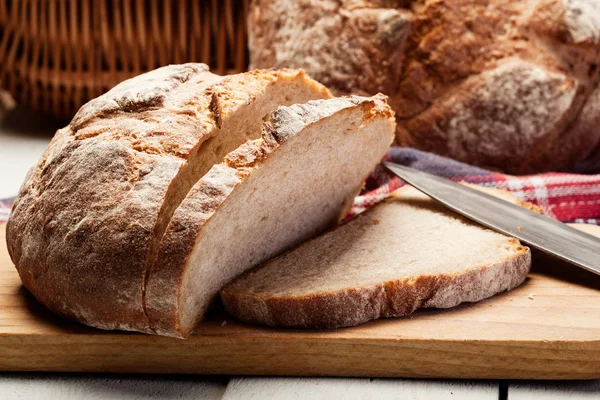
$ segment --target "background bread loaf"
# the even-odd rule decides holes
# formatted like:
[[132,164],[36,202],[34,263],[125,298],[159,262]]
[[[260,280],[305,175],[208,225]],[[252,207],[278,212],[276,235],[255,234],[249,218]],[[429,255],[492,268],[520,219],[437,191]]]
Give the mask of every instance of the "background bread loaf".
[[249,17],[249,44],[252,67],[300,67],[339,94],[369,94],[380,92],[388,94],[397,117],[397,142],[401,145],[411,146],[449,156],[469,163],[513,173],[569,169],[591,170],[598,167],[599,152],[594,150],[600,141],[600,95],[598,67],[600,63],[600,3],[594,0],[520,0],[516,1],[444,0],[417,1],[364,0],[320,1],[254,0]]

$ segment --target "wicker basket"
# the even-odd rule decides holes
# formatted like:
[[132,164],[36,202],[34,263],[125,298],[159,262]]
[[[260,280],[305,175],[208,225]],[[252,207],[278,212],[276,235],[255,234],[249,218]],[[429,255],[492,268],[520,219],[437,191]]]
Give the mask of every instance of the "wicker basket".
[[216,73],[223,74],[244,71],[247,67],[246,20],[248,0],[56,0],[0,0],[0,82],[19,103],[60,118],[70,118],[86,101],[103,93],[124,79],[167,64],[193,61],[208,63]]

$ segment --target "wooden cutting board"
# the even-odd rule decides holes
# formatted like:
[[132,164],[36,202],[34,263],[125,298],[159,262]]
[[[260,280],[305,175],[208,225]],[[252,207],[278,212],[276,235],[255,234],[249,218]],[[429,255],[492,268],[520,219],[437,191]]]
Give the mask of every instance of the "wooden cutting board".
[[600,378],[600,277],[539,255],[534,255],[534,270],[521,287],[488,300],[447,310],[423,310],[408,318],[381,320],[355,327],[325,332],[269,329],[237,323],[218,311],[199,327],[195,336],[184,340],[130,333],[108,332],[85,327],[56,317],[49,313],[23,288],[7,253],[3,226],[0,226],[0,371],[58,371],[275,375],[312,375],[386,377],[561,379]]

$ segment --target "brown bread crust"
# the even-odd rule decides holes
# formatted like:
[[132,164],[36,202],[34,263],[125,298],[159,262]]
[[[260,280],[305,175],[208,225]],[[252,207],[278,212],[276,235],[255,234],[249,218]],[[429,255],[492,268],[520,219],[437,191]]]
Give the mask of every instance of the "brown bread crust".
[[165,197],[169,182],[176,176],[184,161],[183,155],[190,149],[201,130],[191,114],[173,118],[174,128],[182,130],[184,134],[175,136],[166,124],[170,112],[165,106],[168,97],[176,99],[186,82],[216,79],[204,65],[189,64],[160,69],[124,82],[81,108],[69,126],[59,131],[46,151],[37,167],[31,170],[17,198],[7,226],[7,240],[9,252],[24,284],[33,295],[54,312],[98,328],[150,331],[142,304],[142,284],[145,273],[145,261],[156,219]]
[[[479,301],[502,291],[511,289],[521,284],[529,271],[531,263],[531,256],[528,248],[522,247],[519,255],[497,263],[470,270],[463,274],[427,276],[421,276],[414,280],[390,281],[378,285],[298,297],[272,297],[254,296],[250,293],[233,290],[227,287],[220,292],[226,311],[231,315],[244,322],[276,327],[329,329],[353,326],[380,318],[401,317],[409,315],[419,308],[450,308],[467,301]],[[486,282],[502,282],[502,288],[490,288]]]
[[570,168],[590,156],[590,149],[600,144],[600,130],[582,129],[578,118],[589,118],[582,108],[600,80],[600,6],[592,0],[491,1],[449,0],[398,1],[366,0],[323,1],[316,5],[307,0],[254,0],[250,9],[249,40],[252,67],[301,67],[339,94],[366,94],[380,92],[388,95],[398,120],[397,139],[399,144],[434,152],[469,163],[517,174]]
[[144,285],[154,239],[160,232],[160,220],[168,217],[165,205],[174,200],[173,190],[181,185],[179,177],[187,165],[188,158],[203,142],[219,133],[220,122],[237,108],[251,101],[267,87],[281,79],[287,83],[302,78],[313,88],[316,97],[329,97],[328,91],[321,85],[305,77],[302,71],[253,71],[246,74],[223,77],[211,74],[205,64],[184,64],[165,67],[126,81],[82,107],[68,127],[59,130],[36,167],[30,171],[17,198],[7,226],[7,242],[10,255],[26,288],[52,311],[85,324],[104,329],[133,330],[152,333],[143,305]]

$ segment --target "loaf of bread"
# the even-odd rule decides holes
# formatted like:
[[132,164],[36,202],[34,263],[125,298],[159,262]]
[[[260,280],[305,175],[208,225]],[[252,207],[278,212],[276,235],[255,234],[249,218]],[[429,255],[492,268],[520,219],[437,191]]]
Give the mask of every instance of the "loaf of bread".
[[25,287],[52,311],[90,326],[184,337],[189,335],[222,285],[239,273],[334,225],[346,210],[362,184],[392,142],[396,122],[384,96],[329,99],[330,91],[298,70],[264,70],[223,77],[212,74],[203,63],[168,66],[124,82],[82,107],[68,127],[59,130],[37,166],[30,171],[16,200],[7,227],[7,245]]
[[258,71],[223,77],[211,74],[205,64],[185,64],[164,67],[121,83],[105,94],[84,105],[67,127],[58,131],[37,165],[29,173],[15,202],[7,227],[8,250],[24,284],[35,297],[55,312],[94,327],[106,329],[133,330],[152,333],[144,305],[145,283],[161,238],[177,206],[196,182],[229,153],[248,140],[260,138],[262,118],[277,107],[331,96],[327,89],[298,70]]
[[[357,325],[377,318],[406,316],[419,308],[449,308],[464,302],[475,302],[515,287],[523,282],[531,266],[531,252],[517,240],[484,228],[457,215],[410,186],[406,186],[393,193],[388,199],[343,225],[292,250],[237,278],[220,292],[226,310],[235,317],[243,321],[271,326],[308,328],[336,328]],[[487,189],[492,194],[528,207],[506,192]]]
[[584,171],[600,168],[600,74],[600,3],[596,0],[517,0],[513,1],[431,0],[351,0],[314,2],[307,0],[255,0],[251,6],[249,21],[249,43],[252,67],[287,67],[302,68],[339,94],[370,94],[381,92],[388,95],[397,117],[397,143],[445,155],[469,163],[513,173],[523,173],[574,168]]

